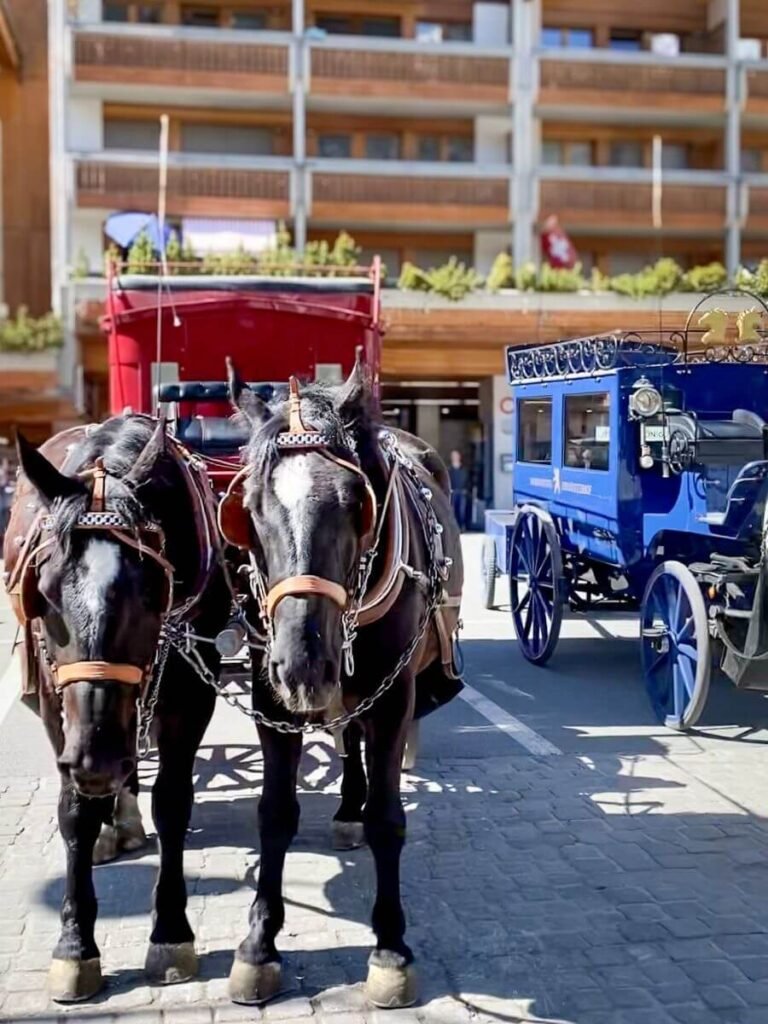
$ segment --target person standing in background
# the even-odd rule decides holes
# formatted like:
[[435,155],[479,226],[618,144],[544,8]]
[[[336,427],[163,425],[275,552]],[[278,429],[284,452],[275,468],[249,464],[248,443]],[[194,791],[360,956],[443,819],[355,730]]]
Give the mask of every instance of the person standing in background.
[[454,515],[461,531],[467,530],[469,526],[468,520],[469,500],[469,471],[464,467],[462,453],[455,448],[450,454],[449,476],[451,487],[451,501]]

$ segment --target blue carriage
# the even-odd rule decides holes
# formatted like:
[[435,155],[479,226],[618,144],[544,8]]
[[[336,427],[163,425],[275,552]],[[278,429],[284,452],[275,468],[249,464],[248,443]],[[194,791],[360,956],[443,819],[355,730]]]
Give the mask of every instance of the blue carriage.
[[508,375],[514,398],[515,459],[513,520],[505,526],[512,618],[522,652],[532,663],[545,664],[557,645],[564,607],[577,611],[640,609],[643,674],[658,719],[678,730],[694,726],[704,708],[713,669],[721,670],[739,687],[768,690],[768,540],[766,508],[768,489],[768,347],[764,340],[768,309],[761,305],[735,315],[719,309],[695,314],[696,327],[672,335],[626,334],[507,349]]

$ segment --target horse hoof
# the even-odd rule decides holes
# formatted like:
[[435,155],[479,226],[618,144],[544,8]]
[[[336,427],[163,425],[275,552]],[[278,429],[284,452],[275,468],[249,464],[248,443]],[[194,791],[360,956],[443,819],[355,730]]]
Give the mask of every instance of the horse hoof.
[[264,1003],[276,997],[281,992],[281,965],[277,962],[270,962],[259,965],[251,965],[235,956],[229,978],[229,995],[233,1002],[243,1004],[259,1004]]
[[123,851],[132,852],[144,846],[147,840],[137,799],[132,793],[122,790],[119,796],[117,803],[116,825],[118,844]]
[[188,981],[196,977],[198,972],[198,961],[193,942],[181,943],[150,943],[145,962],[145,974],[151,984],[164,985],[176,984]]
[[365,841],[364,834],[364,828],[362,822],[356,821],[340,821],[334,820],[332,824],[332,847],[336,850],[350,850],[363,846]]
[[49,971],[49,989],[51,997],[55,1002],[67,1003],[87,1000],[99,992],[102,987],[103,981],[101,972],[100,959],[98,957],[85,960],[53,958]]
[[[366,994],[369,1001],[375,1006],[385,1009],[409,1007],[418,1000],[418,979],[414,964],[379,963],[370,960],[366,985]],[[401,956],[396,958],[402,960]]]
[[117,830],[114,826],[108,825],[102,825],[102,828],[94,846],[92,861],[94,865],[106,863],[116,859],[118,852],[118,835]]

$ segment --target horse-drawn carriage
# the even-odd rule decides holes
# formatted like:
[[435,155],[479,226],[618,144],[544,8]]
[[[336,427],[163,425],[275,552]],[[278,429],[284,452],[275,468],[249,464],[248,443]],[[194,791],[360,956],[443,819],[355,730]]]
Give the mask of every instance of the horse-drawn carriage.
[[738,687],[768,691],[768,516],[768,344],[768,309],[756,298],[757,307],[738,312],[695,309],[683,332],[617,334],[507,350],[508,377],[513,390],[515,434],[514,509],[486,543],[509,574],[512,619],[523,655],[536,665],[546,663],[557,646],[564,608],[579,612],[640,609],[643,672],[650,700],[659,719],[678,730],[693,726],[704,709],[713,668],[723,671]]
[[[67,882],[60,935],[50,968],[52,998],[65,1002],[90,998],[102,985],[91,866],[106,833],[114,849],[127,833],[133,849],[144,839],[137,807],[137,756],[147,751],[152,728],[159,763],[152,798],[161,856],[145,972],[155,985],[187,980],[198,971],[193,932],[187,919],[182,854],[191,811],[193,761],[218,695],[223,695],[256,723],[264,759],[259,880],[246,937],[235,952],[229,992],[235,1002],[262,1003],[280,992],[280,957],[274,943],[283,922],[282,877],[284,857],[298,825],[297,776],[302,734],[322,727],[334,735],[344,754],[340,803],[332,829],[337,849],[368,843],[376,860],[378,893],[373,922],[378,941],[369,963],[367,990],[371,1002],[384,1007],[410,1005],[416,998],[416,981],[399,898],[399,862],[406,827],[398,780],[411,722],[456,694],[461,685],[455,645],[462,580],[460,536],[452,515],[445,466],[417,437],[384,428],[377,408],[380,341],[378,264],[355,278],[187,278],[163,271],[158,277],[110,275],[108,309],[112,417],[100,424],[70,428],[36,449],[19,435],[20,480],[4,551],[7,589],[22,631],[27,691],[35,695],[60,771],[59,825],[67,850]],[[221,677],[223,655],[248,650],[252,668],[248,701],[233,695]],[[366,770],[359,747],[366,738]]]

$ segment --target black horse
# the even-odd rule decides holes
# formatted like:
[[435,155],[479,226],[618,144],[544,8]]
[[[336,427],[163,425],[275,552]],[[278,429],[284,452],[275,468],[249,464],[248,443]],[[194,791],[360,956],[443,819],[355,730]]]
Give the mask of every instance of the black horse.
[[[289,400],[267,404],[248,388],[230,364],[231,400],[253,427],[244,469],[224,503],[239,501],[240,515],[221,516],[225,535],[250,551],[253,590],[259,599],[269,640],[263,672],[254,676],[253,698],[264,759],[264,788],[259,807],[261,854],[257,893],[249,915],[250,931],[237,950],[230,978],[230,993],[236,1002],[263,1002],[280,988],[280,957],[274,942],[284,922],[282,879],[285,856],[299,822],[296,782],[302,742],[301,724],[341,727],[353,713],[344,736],[346,751],[341,805],[336,817],[337,837],[352,843],[361,828],[376,860],[377,891],[372,921],[377,943],[369,961],[367,992],[370,1001],[384,1007],[408,1006],[418,998],[413,955],[404,938],[405,922],[400,899],[399,863],[405,836],[405,818],[399,787],[404,745],[412,718],[458,692],[450,642],[456,623],[463,576],[459,535],[446,490],[444,468],[435,457],[431,467],[419,440],[384,431],[372,410],[370,390],[359,361],[346,385],[336,389],[310,384],[301,395],[293,380]],[[365,736],[367,779],[360,756],[360,735]]]
[[[214,637],[226,622],[231,602],[225,575],[211,545],[215,524],[201,481],[165,432],[164,424],[141,416],[114,417],[87,433],[81,428],[57,447],[63,472],[20,436],[18,446],[22,472],[17,503],[38,496],[18,550],[5,549],[11,565],[11,595],[26,626],[29,659],[37,675],[41,714],[55,752],[61,783],[58,818],[67,858],[61,934],[54,950],[50,974],[51,994],[58,1002],[90,998],[102,984],[99,953],[94,937],[97,907],[92,878],[92,854],[103,823],[112,821],[115,802],[135,772],[139,702],[143,692],[145,716],[154,691],[158,697],[153,717],[160,766],[152,795],[152,809],[160,847],[160,862],[146,971],[153,984],[180,981],[195,976],[197,965],[193,934],[187,919],[182,853],[193,800],[192,772],[194,756],[214,709],[215,693],[165,639],[170,629],[194,618],[195,629]],[[219,672],[215,647],[207,645],[201,654],[211,672]],[[17,521],[24,519],[24,508],[18,508]]]

